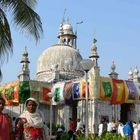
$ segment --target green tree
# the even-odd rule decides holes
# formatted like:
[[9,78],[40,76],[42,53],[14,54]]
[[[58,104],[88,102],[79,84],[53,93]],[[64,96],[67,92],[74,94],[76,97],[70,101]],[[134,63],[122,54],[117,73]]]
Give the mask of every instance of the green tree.
[[[13,43],[11,34],[10,25],[7,16],[8,13],[9,15],[9,12],[12,19],[13,24],[20,28],[24,33],[24,31],[26,32],[36,40],[37,43],[43,32],[42,25],[40,17],[35,11],[35,5],[37,4],[37,0],[0,0],[0,67],[6,59],[7,61],[9,57],[9,55],[13,53]],[[0,71],[0,77],[2,78],[1,68]]]

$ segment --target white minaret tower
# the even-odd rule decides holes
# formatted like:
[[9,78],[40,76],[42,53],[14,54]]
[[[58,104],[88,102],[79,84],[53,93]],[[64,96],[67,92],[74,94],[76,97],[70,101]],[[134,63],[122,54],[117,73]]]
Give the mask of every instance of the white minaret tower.
[[26,49],[26,46],[25,49],[22,55],[22,60],[20,62],[22,65],[22,70],[18,76],[18,79],[21,81],[29,81],[30,79],[30,75],[29,64],[30,62],[28,58],[28,53]]
[[90,95],[92,99],[93,100],[89,100],[89,104],[91,104],[90,108],[89,106],[89,111],[91,114],[90,113],[91,117],[93,114],[93,119],[92,117],[90,118],[89,119],[89,130],[93,133],[97,133],[98,131],[98,124],[96,116],[97,118],[97,110],[96,112],[98,105],[98,100],[96,99],[99,99],[100,91],[100,67],[98,65],[98,60],[99,56],[97,52],[97,49],[96,44],[97,40],[94,37],[93,41],[90,54],[89,58],[94,62],[94,65],[89,72],[89,86],[91,90],[90,91]]

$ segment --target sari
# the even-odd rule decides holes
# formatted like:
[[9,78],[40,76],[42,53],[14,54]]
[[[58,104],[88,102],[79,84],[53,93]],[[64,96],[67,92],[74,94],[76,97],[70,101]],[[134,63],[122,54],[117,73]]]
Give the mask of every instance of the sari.
[[[20,115],[16,121],[15,132],[15,139],[18,140],[46,140],[46,137],[44,127],[44,123],[43,118],[41,114],[38,110],[38,109],[37,107],[36,112],[32,113],[31,113],[26,110]],[[30,98],[27,100],[31,100],[37,103],[37,106],[38,104],[34,98]]]
[[1,130],[0,135],[0,140],[11,140],[12,138],[11,133],[12,135],[12,122],[10,116],[6,115],[8,114],[0,113],[0,132]]

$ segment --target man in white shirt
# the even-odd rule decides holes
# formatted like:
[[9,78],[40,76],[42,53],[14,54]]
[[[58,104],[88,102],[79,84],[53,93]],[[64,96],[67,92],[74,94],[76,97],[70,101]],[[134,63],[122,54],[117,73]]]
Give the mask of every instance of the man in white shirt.
[[102,120],[98,127],[98,136],[101,136],[103,132],[103,122]]
[[82,130],[83,127],[81,122],[80,118],[77,119],[77,123],[76,132],[78,130]]
[[112,122],[108,122],[107,125],[107,130],[108,132],[112,132]]

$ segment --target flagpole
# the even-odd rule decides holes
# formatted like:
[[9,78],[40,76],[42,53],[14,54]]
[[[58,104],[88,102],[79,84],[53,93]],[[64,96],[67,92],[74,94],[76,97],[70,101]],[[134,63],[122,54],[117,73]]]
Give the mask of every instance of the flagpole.
[[83,71],[84,69],[85,75],[86,87],[86,91],[85,106],[85,134],[86,138],[88,138],[89,132],[88,128],[89,124],[88,119],[89,115],[88,117],[88,99],[89,95],[88,86],[88,73],[93,66],[94,64],[92,60],[88,59],[83,59],[80,63],[82,67]]
[[[47,95],[50,97],[50,121],[49,119],[50,123],[50,133],[49,140],[51,140],[52,134],[52,108],[53,110],[52,105],[52,99],[54,95],[53,94],[53,90]],[[52,82],[52,89],[53,89],[54,79]]]
[[50,100],[50,140],[51,140],[52,134],[52,97]]

